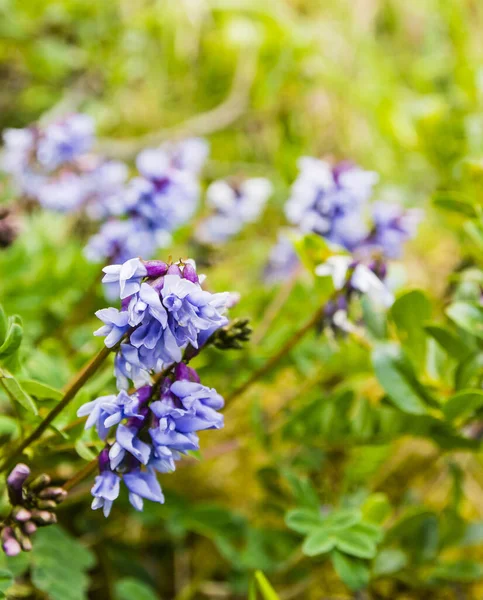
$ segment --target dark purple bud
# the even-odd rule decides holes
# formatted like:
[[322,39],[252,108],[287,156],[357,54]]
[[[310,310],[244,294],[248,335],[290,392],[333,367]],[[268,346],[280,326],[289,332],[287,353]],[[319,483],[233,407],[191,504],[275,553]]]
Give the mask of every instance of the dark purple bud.
[[8,487],[15,491],[21,491],[22,486],[30,475],[30,470],[28,466],[22,463],[18,463],[13,469],[7,478],[7,483]]
[[42,526],[53,524],[57,523],[57,518],[55,514],[49,511],[45,510],[40,510],[34,509],[32,512],[32,519],[37,525]]
[[144,404],[150,399],[152,391],[152,386],[146,385],[147,386],[143,386],[137,390],[137,394],[139,399],[140,407]]
[[190,263],[186,263],[183,269],[183,277],[188,280],[194,283],[199,283],[198,274],[197,276],[196,269]]
[[30,535],[34,534],[37,530],[37,526],[33,521],[29,521],[27,522],[22,524],[22,528],[25,534],[30,536]]
[[1,533],[1,537],[2,547],[6,555],[11,557],[18,555],[21,551],[21,547],[15,536],[13,529],[10,527],[4,527]]
[[109,459],[109,447],[106,446],[100,453],[98,458],[99,470],[101,473],[106,470],[109,469],[110,460]]
[[39,498],[43,499],[54,500],[58,502],[62,501],[67,495],[67,491],[60,487],[49,487],[39,492]]
[[184,363],[178,363],[175,368],[175,376],[176,380],[185,380],[193,382],[200,383],[200,378],[195,370]]
[[25,522],[31,519],[31,512],[22,506],[15,506],[12,511],[12,517],[14,521],[21,522]]
[[30,491],[34,492],[38,492],[46,487],[51,483],[51,479],[49,475],[45,474],[42,474],[37,477],[30,483],[28,487]]
[[168,269],[167,274],[178,275],[181,277],[182,275],[181,271],[178,265],[174,264],[171,264]]
[[165,275],[168,271],[169,267],[165,262],[158,260],[149,260],[144,262],[144,266],[146,267],[147,271],[147,276],[151,278],[156,278]]

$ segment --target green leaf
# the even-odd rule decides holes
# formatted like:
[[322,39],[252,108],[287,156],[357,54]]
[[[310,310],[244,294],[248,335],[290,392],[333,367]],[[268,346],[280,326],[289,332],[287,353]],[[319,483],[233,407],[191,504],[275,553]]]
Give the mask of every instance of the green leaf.
[[18,381],[22,386],[25,391],[31,395],[39,399],[45,399],[60,400],[64,397],[62,391],[56,389],[50,386],[40,382],[32,380],[26,380],[22,379]]
[[446,418],[450,420],[453,420],[464,415],[468,415],[483,407],[483,391],[469,389],[460,391],[450,397],[443,407],[443,412]]
[[341,509],[334,511],[328,516],[323,525],[325,527],[331,531],[337,531],[349,528],[360,522],[362,516],[360,510],[356,509]]
[[2,569],[0,569],[0,592],[5,592],[12,585],[14,581],[12,573],[8,570]]
[[83,546],[58,526],[53,526],[38,530],[35,536],[35,541],[31,555],[31,571],[33,584],[40,590],[48,594],[49,600],[86,600],[89,583],[87,572],[95,564],[95,558],[92,552]]
[[460,361],[472,351],[464,342],[445,327],[435,324],[434,324],[424,326],[425,331],[446,351],[448,355],[457,360]]
[[364,520],[378,525],[384,522],[391,512],[391,506],[387,497],[384,493],[379,492],[370,495],[364,503],[362,507],[362,513]]
[[463,228],[476,245],[483,249],[483,228],[482,224],[474,221],[468,221],[463,224]]
[[326,553],[333,549],[336,544],[336,540],[334,536],[325,529],[320,529],[313,532],[305,539],[302,548],[303,553],[308,556],[313,556]]
[[451,212],[455,212],[470,218],[476,217],[476,212],[473,206],[468,202],[462,199],[460,192],[437,192],[433,198],[434,205],[440,208]]
[[455,302],[446,309],[446,313],[450,319],[454,321],[457,325],[466,331],[479,338],[483,338],[483,311],[477,306],[463,302]]
[[2,345],[0,347],[0,359],[6,358],[14,353],[19,347],[22,341],[23,331],[22,327],[18,323],[12,322],[9,327],[6,338]]
[[426,353],[426,334],[423,327],[424,323],[431,318],[431,303],[424,293],[418,290],[412,290],[399,297],[394,303],[391,309],[391,314],[397,329],[399,338],[407,350],[415,359],[419,363],[424,364]]
[[18,422],[15,418],[5,415],[0,415],[0,436],[7,436],[13,439],[17,438],[20,433],[20,428]]
[[355,558],[347,556],[337,551],[333,551],[331,554],[331,559],[335,570],[337,574],[346,586],[350,588],[351,590],[356,591],[366,588],[370,579],[370,571],[368,566],[365,561]]
[[79,456],[85,460],[90,462],[96,458],[96,455],[82,440],[78,439],[75,443],[75,449]]
[[285,517],[285,524],[291,529],[299,533],[308,533],[314,529],[322,525],[322,518],[319,512],[309,509],[301,508],[288,511]]
[[134,578],[128,577],[130,578],[124,578],[115,583],[115,594],[116,600],[160,600],[152,588],[143,582]]
[[440,579],[451,582],[469,583],[478,581],[483,578],[483,565],[475,561],[467,560],[459,560],[459,561],[440,563],[432,572],[430,576],[431,578]]
[[259,589],[262,596],[263,600],[280,600],[278,595],[261,570],[257,570],[255,573],[255,578],[258,584]]
[[427,413],[427,409],[423,400],[415,383],[415,378],[410,367],[405,360],[399,348],[394,344],[387,343],[376,345],[372,355],[372,361],[377,378],[390,399],[402,412],[420,415]]
[[342,531],[337,533],[336,545],[339,550],[356,557],[369,559],[374,557],[377,551],[375,542],[373,538],[363,531],[354,528]]
[[22,387],[13,375],[7,371],[0,369],[0,385],[3,387],[10,399],[17,401],[20,404],[27,410],[36,415],[39,413],[36,405],[32,398],[24,391]]
[[405,553],[398,549],[384,549],[376,557],[373,566],[373,573],[375,577],[380,577],[396,573],[406,567],[408,561]]
[[3,344],[6,338],[8,325],[8,320],[1,304],[0,307],[0,346]]

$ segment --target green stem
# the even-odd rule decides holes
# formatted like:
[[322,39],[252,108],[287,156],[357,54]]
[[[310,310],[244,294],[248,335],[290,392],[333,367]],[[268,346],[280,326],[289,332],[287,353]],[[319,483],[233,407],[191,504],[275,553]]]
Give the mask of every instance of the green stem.
[[249,379],[242,384],[231,393],[225,400],[226,405],[233,403],[235,399],[243,394],[255,383],[271,371],[306,335],[310,331],[315,327],[322,317],[325,307],[323,304],[301,328],[297,330],[279,351],[261,367],[257,370],[253,372]]
[[13,465],[15,461],[23,452],[28,447],[44,433],[52,422],[64,409],[73,399],[86,382],[95,374],[113,349],[104,346],[97,355],[90,360],[68,385],[66,390],[62,399],[47,415],[31,434],[18,445],[11,453],[8,457],[6,457],[0,466],[0,472],[4,471]]

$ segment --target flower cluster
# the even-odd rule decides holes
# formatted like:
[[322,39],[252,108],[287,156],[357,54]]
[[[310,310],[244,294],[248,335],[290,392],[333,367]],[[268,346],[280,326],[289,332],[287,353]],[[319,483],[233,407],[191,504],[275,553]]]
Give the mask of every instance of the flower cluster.
[[203,140],[195,138],[174,144],[166,144],[157,149],[146,149],[138,155],[136,162],[139,175],[130,180],[125,189],[110,206],[110,218],[90,240],[86,248],[86,257],[95,262],[110,260],[123,262],[137,255],[152,256],[158,248],[167,246],[171,240],[171,233],[177,228],[189,221],[196,209],[198,203],[200,190],[198,174],[203,165],[208,153],[208,146]]
[[127,169],[124,164],[116,161],[107,161],[89,153],[94,141],[94,123],[90,117],[80,114],[74,114],[44,126],[38,124],[22,129],[7,129],[4,134],[4,150],[2,160],[2,169],[11,175],[18,192],[25,198],[39,202],[45,208],[61,212],[69,212],[84,209],[95,217],[105,212],[102,207],[118,194],[127,177]]
[[[332,165],[325,161],[309,157],[304,157],[299,160],[299,174],[292,187],[291,195],[286,204],[285,210],[287,218],[301,233],[314,233],[323,237],[330,243],[339,246],[360,258],[375,256],[385,259],[400,258],[405,242],[415,235],[421,212],[414,209],[405,210],[400,205],[381,202],[369,204],[373,189],[378,180],[378,174],[366,171],[347,161]],[[289,245],[286,241],[278,245],[271,256],[267,270],[269,280],[279,280],[291,272],[296,259],[294,250],[289,251]]]
[[[106,347],[117,347],[115,369],[119,394],[101,397],[82,406],[78,412],[78,416],[88,416],[86,427],[96,426],[99,437],[108,441],[111,428],[116,426],[115,439],[107,443],[99,458],[100,473],[92,490],[94,509],[102,507],[106,517],[119,493],[121,478],[126,485],[132,505],[139,510],[143,508],[143,498],[162,503],[164,499],[156,474],[172,471],[182,454],[199,448],[198,431],[223,427],[223,417],[217,412],[223,405],[223,399],[216,391],[202,385],[196,372],[181,361],[188,347],[193,356],[217,330],[229,322],[223,314],[230,299],[230,293],[213,294],[202,289],[199,278],[192,260],[169,265],[161,261],[146,261],[131,259],[124,264],[105,267],[103,282],[121,298],[121,310],[111,307],[95,313],[105,324],[94,334],[105,336]],[[135,393],[127,392],[131,381],[135,385]]]
[[52,487],[50,477],[45,474],[40,475],[27,485],[27,481],[30,475],[30,469],[26,464],[18,463],[7,477],[7,487],[9,499],[12,509],[10,515],[1,523],[1,541],[3,550],[7,556],[15,556],[22,551],[30,551],[32,547],[31,537],[38,527],[57,523],[57,518],[55,512],[57,505],[65,499],[67,493],[62,487]]
[[322,277],[328,276],[332,278],[335,293],[332,299],[324,306],[324,322],[335,331],[352,332],[358,328],[349,320],[350,303],[354,296],[366,296],[376,305],[389,308],[394,301],[394,296],[385,284],[386,268],[383,262],[375,261],[365,264],[348,256],[336,255],[329,258],[323,263],[317,266],[315,270],[316,275]]
[[196,237],[200,242],[208,244],[219,244],[224,242],[241,231],[245,224],[252,223],[258,219],[272,191],[272,184],[266,178],[252,178],[241,182],[220,180],[215,181],[207,188],[206,197],[208,206],[213,210],[213,214],[200,223],[196,232]]

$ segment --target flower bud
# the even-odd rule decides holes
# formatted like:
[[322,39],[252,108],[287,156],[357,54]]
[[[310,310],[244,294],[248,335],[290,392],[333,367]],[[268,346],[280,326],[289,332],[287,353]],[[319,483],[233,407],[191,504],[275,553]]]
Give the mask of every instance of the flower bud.
[[167,271],[167,274],[176,275],[182,277],[182,274],[180,269],[178,265],[174,264],[170,265]]
[[22,506],[15,506],[12,511],[12,519],[20,523],[29,521],[31,517],[31,512]]
[[57,522],[57,518],[55,514],[46,510],[40,510],[34,509],[32,512],[32,519],[37,525],[42,526],[54,524]]
[[184,278],[194,283],[198,283],[199,281],[198,276],[196,272],[196,269],[190,263],[186,263],[183,269],[183,278]]
[[149,260],[144,262],[144,266],[146,267],[148,277],[153,278],[159,277],[165,275],[168,271],[168,266],[165,262],[158,260]]
[[18,541],[19,542],[21,547],[24,551],[28,552],[32,550],[32,543],[29,536],[25,534],[19,526],[15,526],[14,529],[15,536]]
[[48,487],[41,491],[38,495],[40,499],[53,500],[58,503],[59,503],[65,499],[67,495],[67,491],[60,487]]
[[22,501],[22,487],[30,474],[30,470],[28,466],[22,463],[18,463],[12,470],[7,478],[7,483],[10,501],[13,505],[18,504]]
[[21,551],[21,547],[15,536],[13,529],[10,527],[4,527],[1,533],[1,537],[2,547],[6,555],[11,557],[18,555]]
[[176,380],[185,380],[200,383],[200,378],[195,370],[184,363],[178,363],[175,368],[175,376]]
[[51,479],[49,475],[45,474],[41,474],[32,481],[29,486],[28,485],[30,491],[34,492],[38,492],[45,488],[51,483]]
[[38,500],[36,504],[39,509],[55,509],[57,505],[56,501],[52,499],[43,499],[39,500]]
[[29,536],[33,534],[37,531],[37,525],[32,521],[27,521],[26,523],[22,523],[21,526],[24,533]]

